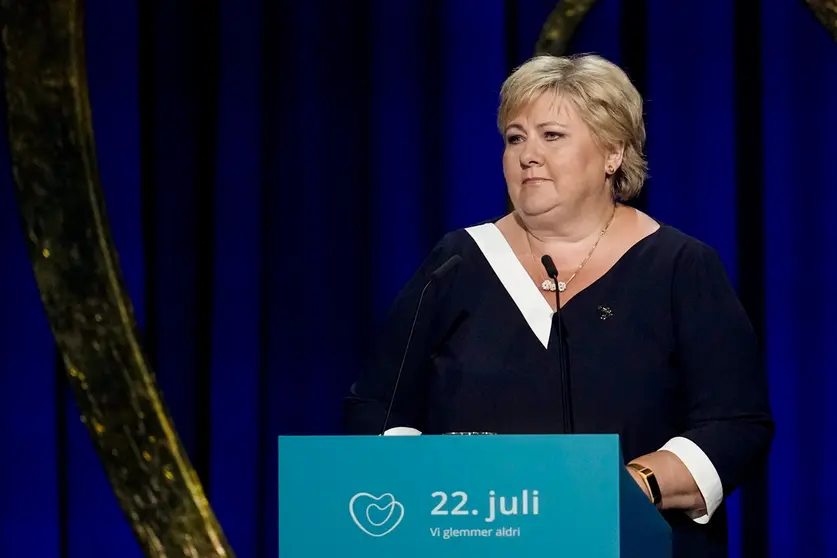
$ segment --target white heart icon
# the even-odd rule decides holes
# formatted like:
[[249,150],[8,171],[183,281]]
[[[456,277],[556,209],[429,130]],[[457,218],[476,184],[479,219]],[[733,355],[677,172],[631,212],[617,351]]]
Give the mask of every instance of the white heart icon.
[[[386,505],[382,507],[376,504],[372,503],[367,506],[365,515],[368,522],[375,527],[382,527],[388,522],[393,513],[396,508],[392,503]],[[374,521],[370,513],[373,509],[382,512],[389,511],[382,520],[378,522]],[[380,517],[382,514],[375,514]]]
[[[357,526],[364,532],[373,537],[382,537],[393,531],[402,521],[404,514],[404,510],[403,505],[396,501],[392,494],[387,493],[377,497],[367,493],[358,493],[349,501],[349,509],[351,517]],[[362,515],[371,527],[383,527],[392,519],[394,514],[397,516],[392,525],[384,531],[379,533],[372,532],[358,519],[358,515],[355,510],[355,505],[362,497],[373,501],[365,507],[365,513]],[[376,522],[372,518],[370,513],[373,509],[382,512],[388,511],[383,521]]]

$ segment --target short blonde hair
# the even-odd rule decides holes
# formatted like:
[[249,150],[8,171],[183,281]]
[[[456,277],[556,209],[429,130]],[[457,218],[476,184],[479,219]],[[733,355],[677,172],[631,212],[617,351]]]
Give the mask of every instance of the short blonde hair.
[[624,150],[622,164],[613,177],[613,192],[616,199],[627,200],[638,195],[647,176],[647,165],[643,153],[646,136],[643,114],[643,102],[641,96],[624,71],[611,62],[599,56],[587,54],[561,57],[550,55],[535,56],[516,69],[506,80],[501,88],[498,115],[498,125],[502,134],[510,119],[524,106],[544,93],[559,95],[573,102],[583,121],[587,124],[602,147],[610,150],[622,144]]

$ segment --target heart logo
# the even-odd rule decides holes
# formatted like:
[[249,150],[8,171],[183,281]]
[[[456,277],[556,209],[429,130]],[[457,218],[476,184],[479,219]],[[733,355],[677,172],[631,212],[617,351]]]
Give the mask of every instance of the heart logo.
[[392,494],[387,493],[377,497],[367,493],[358,493],[353,496],[349,503],[350,515],[357,526],[364,532],[373,537],[382,537],[393,531],[402,521],[404,514],[403,505],[396,501]]

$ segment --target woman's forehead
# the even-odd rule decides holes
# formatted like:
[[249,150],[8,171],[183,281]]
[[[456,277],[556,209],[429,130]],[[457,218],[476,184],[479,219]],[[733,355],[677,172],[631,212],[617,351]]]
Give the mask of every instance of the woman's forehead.
[[516,106],[510,108],[507,126],[524,120],[531,121],[530,124],[539,124],[541,120],[549,119],[565,125],[569,125],[578,120],[577,110],[573,101],[566,96],[556,92],[545,92],[521,102]]

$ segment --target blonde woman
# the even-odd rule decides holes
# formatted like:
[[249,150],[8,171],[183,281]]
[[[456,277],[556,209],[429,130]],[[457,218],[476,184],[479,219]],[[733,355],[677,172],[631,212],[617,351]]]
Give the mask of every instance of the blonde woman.
[[[619,433],[627,469],[673,527],[675,558],[727,556],[727,528],[723,500],[766,458],[774,430],[755,335],[714,249],[624,204],[639,193],[646,175],[642,98],[623,71],[599,56],[536,57],[519,67],[502,86],[498,123],[505,142],[503,169],[513,210],[502,218],[451,232],[442,238],[394,302],[374,361],[353,386],[345,411],[349,433],[380,434],[384,422],[388,433],[441,433],[459,431],[507,433]],[[393,389],[417,305],[423,293],[422,305],[394,399]],[[429,289],[424,289],[432,273],[456,254],[461,262]],[[684,152],[683,168],[693,163]]]

